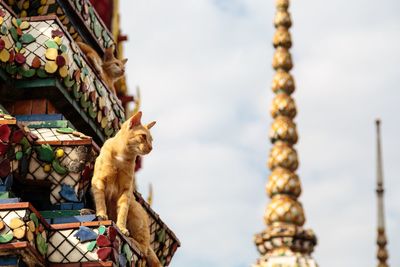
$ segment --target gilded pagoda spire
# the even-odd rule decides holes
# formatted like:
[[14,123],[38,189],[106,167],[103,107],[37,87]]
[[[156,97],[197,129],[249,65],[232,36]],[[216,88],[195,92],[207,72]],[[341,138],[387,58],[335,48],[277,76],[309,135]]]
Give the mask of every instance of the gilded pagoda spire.
[[266,209],[264,219],[267,227],[262,233],[255,235],[255,242],[261,256],[254,267],[291,266],[317,266],[311,255],[317,241],[313,231],[303,229],[305,218],[303,207],[298,198],[301,193],[301,183],[296,171],[299,165],[297,152],[294,147],[298,139],[296,125],[293,120],[297,113],[295,102],[291,95],[295,89],[294,77],[289,73],[293,66],[291,55],[289,51],[292,45],[291,36],[289,30],[292,24],[289,8],[289,0],[276,0],[276,6],[277,10],[275,16],[274,23],[276,30],[273,39],[273,45],[275,49],[272,65],[276,72],[272,84],[272,89],[275,94],[271,108],[271,114],[274,120],[269,133],[270,140],[273,145],[268,160],[268,166],[271,172],[266,188],[267,193],[271,200]]
[[383,197],[384,193],[383,180],[383,170],[381,146],[380,127],[380,119],[376,120],[377,142],[377,186],[376,190],[377,194],[377,214],[378,218],[377,225],[377,238],[378,252],[377,250],[378,267],[388,267],[387,261],[388,257],[388,253],[386,248],[387,242],[385,231],[384,205]]

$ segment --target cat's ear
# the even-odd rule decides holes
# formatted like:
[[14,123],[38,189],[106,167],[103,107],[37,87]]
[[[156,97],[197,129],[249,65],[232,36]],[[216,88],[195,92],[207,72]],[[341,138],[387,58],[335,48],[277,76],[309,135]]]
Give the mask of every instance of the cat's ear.
[[129,123],[129,127],[130,129],[141,124],[141,122],[142,112],[140,111],[138,112],[134,115],[131,118]]
[[156,123],[156,121],[154,121],[146,125],[147,130],[148,129],[151,129]]
[[114,59],[114,46],[112,46],[108,48],[105,51],[103,61],[109,61],[113,59]]
[[122,60],[122,63],[125,65],[128,60],[127,58],[126,58]]

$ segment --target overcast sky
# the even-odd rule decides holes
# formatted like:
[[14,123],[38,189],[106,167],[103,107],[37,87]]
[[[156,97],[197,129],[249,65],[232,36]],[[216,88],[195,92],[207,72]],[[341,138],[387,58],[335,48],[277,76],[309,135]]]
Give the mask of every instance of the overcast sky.
[[[265,165],[271,145],[267,137],[271,120],[269,108],[273,96],[270,87],[273,74],[271,66],[273,51],[272,47],[274,0],[122,0],[121,5],[122,30],[130,37],[124,48],[128,61],[128,83],[133,94],[136,84],[142,88],[144,121],[157,120],[157,125],[152,130],[154,138],[154,151],[144,159],[144,168],[138,175],[139,190],[146,196],[148,182],[155,184],[154,208],[178,236],[182,244],[170,266],[175,267],[249,267],[258,256],[252,240],[253,234],[264,229],[263,212],[269,200],[264,189],[269,172]],[[332,1],[310,0],[294,1],[291,6],[294,68],[297,90],[294,95],[299,111],[296,121],[300,137],[297,147],[301,164],[298,172],[302,180],[303,192],[301,198],[307,218],[306,227],[316,231],[319,242],[313,255],[322,267],[350,266],[372,266],[376,264],[375,134],[374,118],[382,117],[383,150],[386,196],[385,194],[390,261],[391,266],[400,266],[400,236],[398,231],[400,216],[400,178],[398,174],[400,167],[399,81],[400,77],[400,2],[396,0],[338,0]]]

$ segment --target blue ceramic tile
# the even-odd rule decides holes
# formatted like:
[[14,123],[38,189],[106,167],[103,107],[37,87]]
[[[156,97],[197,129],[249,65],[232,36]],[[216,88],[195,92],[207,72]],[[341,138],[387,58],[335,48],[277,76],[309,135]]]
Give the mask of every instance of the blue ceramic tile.
[[87,222],[94,221],[96,219],[96,215],[94,214],[90,215],[85,215],[79,216],[75,216],[76,220],[78,220],[80,222]]
[[0,257],[0,266],[18,266],[18,258],[14,256],[4,256]]
[[59,209],[62,210],[72,210],[73,208],[73,203],[61,203]]
[[54,224],[72,223],[74,222],[87,222],[94,221],[96,217],[95,215],[85,215],[81,216],[64,217],[54,218],[52,220],[53,225]]
[[7,190],[11,189],[11,187],[13,183],[13,177],[12,173],[8,175],[4,182],[4,186],[8,189]]
[[119,254],[119,267],[126,267],[127,265],[127,260],[125,255],[123,254]]
[[68,201],[73,202],[79,202],[79,201],[75,192],[72,186],[66,184],[62,184],[62,188],[60,192],[59,193],[61,197]]
[[18,198],[9,198],[5,199],[0,199],[0,204],[15,203],[21,202],[20,201],[20,199]]
[[71,209],[76,210],[80,210],[84,208],[84,204],[81,202],[77,203],[73,203],[73,208]]
[[89,228],[84,226],[80,226],[79,230],[74,234],[74,238],[75,237],[81,241],[79,242],[83,242],[96,240],[97,236],[97,235],[93,230]]

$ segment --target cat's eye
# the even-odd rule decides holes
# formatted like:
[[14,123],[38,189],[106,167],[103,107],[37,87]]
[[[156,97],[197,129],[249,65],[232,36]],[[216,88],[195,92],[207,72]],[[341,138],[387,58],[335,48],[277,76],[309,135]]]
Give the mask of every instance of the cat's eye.
[[141,139],[146,140],[147,138],[148,137],[144,134],[141,134],[140,137]]

